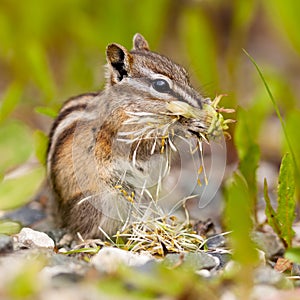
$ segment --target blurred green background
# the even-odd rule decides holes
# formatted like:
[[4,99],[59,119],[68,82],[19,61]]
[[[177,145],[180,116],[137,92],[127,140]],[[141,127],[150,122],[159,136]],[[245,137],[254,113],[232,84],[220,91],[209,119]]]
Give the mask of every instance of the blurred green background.
[[53,117],[65,99],[73,95],[102,89],[104,82],[105,47],[112,42],[117,42],[131,49],[133,34],[141,32],[149,42],[151,49],[168,56],[188,69],[195,87],[207,96],[213,97],[217,94],[228,94],[221,104],[226,107],[237,108],[237,125],[231,126],[233,140],[228,143],[228,164],[236,163],[239,154],[234,145],[235,131],[241,126],[246,129],[240,131],[238,140],[248,139],[259,145],[261,153],[261,164],[271,180],[275,176],[285,144],[282,137],[281,128],[264,86],[255,69],[242,49],[246,49],[260,66],[286,121],[296,153],[300,153],[300,130],[299,96],[300,92],[300,20],[299,16],[300,2],[289,0],[282,1],[252,0],[247,1],[233,0],[146,0],[142,1],[130,0],[93,1],[89,0],[54,0],[46,2],[35,0],[0,0],[0,7],[0,178],[7,176],[7,180],[2,182],[0,188],[0,209],[12,208],[28,200],[42,181],[44,172],[37,162],[36,157],[42,162],[46,140],[43,132],[47,133]]

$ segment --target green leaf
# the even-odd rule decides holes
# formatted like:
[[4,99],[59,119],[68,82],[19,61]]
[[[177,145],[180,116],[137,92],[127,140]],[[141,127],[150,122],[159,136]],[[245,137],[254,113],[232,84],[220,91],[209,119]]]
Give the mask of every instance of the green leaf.
[[292,228],[293,220],[294,222],[295,214],[296,200],[294,196],[295,191],[295,187],[294,168],[293,161],[290,154],[286,153],[282,159],[279,175],[278,190],[278,200],[277,217],[281,225],[281,233],[282,237],[287,243],[288,247],[291,247],[292,239],[295,233]]
[[244,178],[239,173],[234,173],[232,180],[226,187],[225,192],[226,205],[225,212],[227,230],[233,231],[231,235],[232,239],[232,244],[234,251],[234,256],[235,260],[245,266],[252,265],[258,261],[257,252],[254,244],[250,237],[253,228],[253,224],[251,214],[251,200],[247,184]]
[[4,210],[13,209],[21,206],[25,204],[31,200],[31,198],[37,191],[44,179],[44,167],[39,167],[33,170],[32,170],[21,176],[14,178],[8,179],[4,179],[0,184],[0,210]]
[[22,94],[22,86],[15,82],[11,84],[10,84],[2,98],[2,102],[0,108],[0,122],[1,122],[6,119],[9,115],[15,108],[19,102]]
[[[288,136],[290,137],[291,145],[295,152],[295,157],[298,165],[300,166],[300,129],[299,131],[300,125],[300,111],[294,109],[294,110],[289,112],[289,113],[286,117],[286,128]],[[285,149],[288,149],[287,145],[285,145]],[[300,185],[298,188],[300,192]],[[298,185],[300,183],[296,181]]]
[[[272,227],[275,233],[280,237],[281,237],[281,230],[280,225],[277,218],[277,214],[271,204],[271,202],[268,193],[268,187],[266,177],[264,180],[264,197],[266,204],[265,213],[267,217],[268,224]],[[283,241],[285,244],[286,245],[285,241],[283,239]]]
[[296,247],[298,248],[291,248],[287,249],[284,255],[284,257],[290,260],[295,263],[300,263],[300,247]]
[[35,144],[35,150],[36,156],[41,163],[41,164],[46,165],[46,155],[48,144],[48,137],[43,131],[37,130],[36,130],[34,134]]
[[7,221],[3,220],[5,221],[0,221],[0,232],[1,234],[5,234],[10,235],[18,233],[21,229],[21,225],[19,223],[11,221]]

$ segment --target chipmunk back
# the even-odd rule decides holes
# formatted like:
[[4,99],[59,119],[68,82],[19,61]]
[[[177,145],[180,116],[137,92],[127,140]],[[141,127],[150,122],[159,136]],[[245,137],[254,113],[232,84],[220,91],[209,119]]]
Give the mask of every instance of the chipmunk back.
[[[107,66],[107,81],[104,91],[84,94],[70,99],[63,105],[51,129],[47,158],[48,179],[52,190],[55,216],[59,226],[64,227],[74,234],[78,232],[85,238],[102,237],[102,230],[111,236],[131,219],[135,210],[142,214],[142,208],[159,195],[157,186],[161,177],[170,172],[170,154],[176,151],[176,137],[189,135],[200,136],[210,125],[196,118],[188,118],[183,115],[175,114],[166,105],[173,101],[180,101],[200,111],[207,100],[191,87],[187,71],[163,55],[150,51],[147,41],[139,34],[135,34],[133,41],[133,49],[129,51],[121,45],[111,44],[106,48]],[[155,197],[151,193],[151,186],[155,186]]]

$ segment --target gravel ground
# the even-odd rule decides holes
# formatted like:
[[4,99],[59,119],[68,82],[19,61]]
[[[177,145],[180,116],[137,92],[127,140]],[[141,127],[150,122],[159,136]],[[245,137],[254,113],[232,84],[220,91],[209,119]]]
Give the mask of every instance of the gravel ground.
[[[208,297],[225,300],[234,299],[244,299],[245,293],[249,299],[299,299],[300,293],[299,266],[295,264],[279,269],[278,258],[283,252],[283,248],[277,237],[270,233],[255,232],[253,238],[259,246],[260,263],[249,271],[254,279],[246,291],[244,284],[239,285],[232,275],[241,267],[232,260],[231,252],[226,249],[226,241],[224,236],[217,235],[211,239],[207,250],[193,253],[168,254],[163,257],[153,257],[147,252],[136,253],[108,246],[99,247],[88,251],[79,246],[75,247],[73,242],[72,247],[78,249],[70,253],[70,245],[59,245],[47,234],[24,227],[19,233],[13,236],[0,235],[0,293],[1,299],[127,299],[158,299],[204,299]],[[197,292],[198,286],[200,290],[204,286],[208,289],[201,294]],[[186,281],[193,286],[186,290]],[[61,241],[69,241],[68,237],[64,236]]]

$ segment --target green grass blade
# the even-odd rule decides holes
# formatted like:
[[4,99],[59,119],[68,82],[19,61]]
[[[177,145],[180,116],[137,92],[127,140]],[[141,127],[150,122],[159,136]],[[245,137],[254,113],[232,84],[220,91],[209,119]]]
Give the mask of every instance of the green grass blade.
[[297,173],[297,178],[300,178],[300,172],[297,164],[296,157],[291,144],[286,128],[285,123],[281,115],[279,108],[267,83],[262,72],[255,61],[253,57],[244,49],[243,50],[244,52],[250,60],[256,69],[265,87],[269,97],[271,100],[276,113],[279,120],[281,124],[284,135],[290,152],[292,156],[293,161],[295,165],[295,169]]

